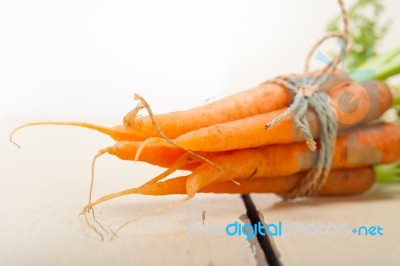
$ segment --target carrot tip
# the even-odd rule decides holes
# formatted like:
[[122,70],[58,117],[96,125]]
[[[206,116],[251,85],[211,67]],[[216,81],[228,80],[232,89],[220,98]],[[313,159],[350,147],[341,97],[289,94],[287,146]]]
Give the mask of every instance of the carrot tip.
[[90,211],[90,209],[86,209],[86,206],[84,209],[84,214],[83,212],[85,219],[85,220],[87,224],[96,234],[100,236],[100,240],[103,241],[104,241],[104,237],[102,233],[98,231],[98,230],[92,223],[91,224],[87,215]]
[[118,237],[117,233],[111,230],[112,235],[110,239],[111,241]]
[[[53,125],[58,126],[71,126],[87,128],[87,129],[94,130],[107,135],[115,139],[116,135],[120,133],[118,128],[116,127],[107,127],[89,123],[85,122],[67,121],[63,122],[51,121],[44,121],[40,122],[32,122],[21,125],[15,128],[10,134],[10,142],[14,143],[17,147],[21,147],[13,141],[13,137],[17,131],[26,127],[35,126]],[[133,129],[129,129],[129,133],[136,134],[136,133]],[[121,134],[126,134],[126,131]]]
[[13,138],[13,137],[17,131],[18,131],[22,128],[26,126],[27,125],[23,125],[18,127],[17,127],[12,130],[9,137],[9,141],[17,147],[20,148],[22,147],[14,141]]
[[112,239],[115,237],[113,236],[117,236],[117,233],[129,224],[138,220],[146,217],[153,214],[161,212],[174,207],[187,201],[188,201],[194,197],[194,193],[193,195],[189,195],[189,193],[186,197],[178,201],[167,204],[154,209],[148,211],[141,214],[141,215],[134,217],[120,225],[113,233]]
[[140,100],[142,98],[139,94],[135,93],[134,94],[134,100]]
[[10,138],[11,139],[9,139],[11,143],[15,145],[16,147],[20,149],[22,147],[14,141],[13,140],[11,135]]
[[[125,116],[123,120],[123,122],[124,126],[130,128],[134,127],[135,123],[137,120],[139,111],[141,110],[145,107],[141,102],[139,103],[138,103],[136,107],[131,111],[127,114]],[[136,101],[136,96],[135,99]]]

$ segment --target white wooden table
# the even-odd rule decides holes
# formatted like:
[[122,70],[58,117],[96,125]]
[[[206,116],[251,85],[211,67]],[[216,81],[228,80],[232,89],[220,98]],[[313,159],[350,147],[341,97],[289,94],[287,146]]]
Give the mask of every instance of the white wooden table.
[[[0,249],[0,265],[239,265],[265,265],[263,254],[256,256],[255,249],[243,236],[207,236],[204,232],[197,235],[190,233],[190,224],[201,225],[204,210],[206,225],[228,224],[236,221],[240,222],[239,217],[247,211],[239,195],[198,195],[192,200],[171,210],[142,219],[124,228],[116,239],[110,242],[108,234],[103,242],[87,226],[82,216],[78,215],[87,201],[91,158],[99,149],[113,143],[109,139],[93,132],[72,128],[41,127],[26,129],[16,134],[15,139],[23,148],[19,149],[8,142],[8,133],[17,121],[8,121],[2,125],[0,153],[1,168],[0,221],[1,240]],[[399,265],[400,259],[400,185],[376,185],[368,194],[360,196],[340,198],[318,198],[299,203],[282,203],[278,197],[264,194],[252,195],[255,204],[265,217],[267,223],[320,223],[325,225],[346,223],[352,226],[369,225],[381,225],[384,229],[384,235],[375,237],[361,236],[300,236],[274,237],[283,265]],[[162,170],[158,168],[119,160],[109,156],[99,158],[97,165],[94,197],[138,185]],[[97,217],[105,226],[115,229],[118,225],[136,214],[164,204],[178,200],[183,196],[149,197],[134,195],[106,203],[97,209]]]

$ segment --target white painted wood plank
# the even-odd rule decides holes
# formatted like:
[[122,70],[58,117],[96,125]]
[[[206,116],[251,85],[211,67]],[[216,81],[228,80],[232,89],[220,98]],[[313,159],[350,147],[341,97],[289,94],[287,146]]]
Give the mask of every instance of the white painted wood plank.
[[[304,235],[303,229],[298,229],[297,234],[289,235],[291,229],[287,229],[288,236],[278,236],[274,237],[278,249],[281,254],[281,259],[284,265],[399,265],[400,259],[400,230],[399,226],[400,216],[400,185],[389,185],[377,184],[369,192],[364,195],[345,197],[312,198],[299,203],[283,202],[275,195],[262,194],[252,195],[257,208],[264,214],[267,223],[275,223],[282,222],[283,226],[299,224],[297,226],[314,224],[325,226],[332,225],[347,224],[350,231],[353,227],[366,226],[375,226],[380,225],[383,229],[383,236],[359,236],[352,233],[346,236],[334,235],[336,236]],[[331,231],[334,232],[333,225]]]
[[[43,128],[27,129],[15,136],[22,149],[18,149],[7,142],[7,134],[14,125],[10,123],[2,126],[0,155],[1,173],[0,213],[2,218],[0,225],[1,238],[0,251],[0,265],[181,265],[256,265],[256,260],[248,242],[242,237],[218,236],[190,235],[188,231],[188,223],[202,224],[202,212],[206,211],[206,225],[226,224],[236,221],[245,211],[242,201],[238,195],[198,195],[192,200],[171,210],[140,220],[126,227],[116,240],[100,242],[95,234],[86,226],[83,217],[77,215],[87,201],[91,157],[101,148],[113,142],[92,132],[73,128]],[[161,171],[161,169],[119,160],[108,156],[99,159],[97,166],[94,198],[140,184]],[[107,203],[97,209],[97,217],[107,227],[115,228],[127,219],[142,212],[182,198],[183,196],[152,197],[136,195],[130,196]]]
[[[100,242],[78,214],[87,200],[91,157],[98,149],[111,144],[110,140],[91,132],[74,128],[43,128],[27,129],[15,136],[22,148],[18,149],[7,142],[7,134],[13,125],[4,125],[0,143],[1,183],[0,205],[2,241],[0,248],[0,264],[5,265],[110,265],[152,264],[181,265],[193,264],[198,265],[256,265],[257,261],[244,237],[189,235],[188,224],[192,221],[200,225],[202,212],[206,210],[206,224],[215,225],[235,222],[246,211],[238,195],[197,195],[194,200],[168,211],[138,221],[124,229],[116,240]],[[370,225],[381,225],[384,229],[384,237],[358,237],[352,236],[306,237],[301,235],[274,238],[285,265],[374,265],[380,263],[386,265],[396,265],[400,258],[399,254],[400,233],[398,228],[400,199],[400,185],[377,185],[366,195],[338,198],[318,198],[299,203],[281,203],[279,198],[273,195],[252,195],[256,205],[262,212],[268,222],[336,224],[346,223],[351,226]],[[118,160],[108,155],[99,159],[97,166],[94,198],[132,186],[138,185],[161,171],[160,169]],[[180,199],[183,196],[149,197],[135,195],[113,201],[97,209],[98,218],[107,226],[114,228],[129,217],[152,208]]]

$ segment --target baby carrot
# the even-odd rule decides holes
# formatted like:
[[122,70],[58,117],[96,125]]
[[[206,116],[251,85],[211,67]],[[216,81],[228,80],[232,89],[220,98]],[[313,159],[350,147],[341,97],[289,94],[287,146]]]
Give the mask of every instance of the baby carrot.
[[[186,152],[180,148],[174,147],[168,147],[160,145],[153,143],[149,143],[148,145],[142,146],[143,143],[142,141],[118,141],[112,146],[107,147],[103,149],[99,152],[103,154],[107,153],[116,156],[120,159],[125,160],[146,162],[155,165],[162,167],[169,167],[185,154],[186,162],[181,166],[186,166],[182,169],[192,170],[200,164],[202,160],[196,160],[197,157],[194,155]],[[232,151],[227,151],[225,152],[196,152],[196,154],[209,159],[222,154],[228,154]],[[143,146],[143,148],[138,156],[137,152]]]
[[[167,176],[167,174],[179,168],[189,169],[193,171],[187,178],[186,190],[190,198],[208,185],[220,182],[225,182],[230,180],[268,178],[291,175],[308,170],[313,166],[317,153],[309,150],[305,143],[292,143],[290,144],[274,145],[233,151],[225,153],[215,153],[201,154],[211,160],[213,164],[206,162],[199,164],[199,160],[193,161],[196,157],[190,159],[184,158],[185,152],[175,148],[149,145],[149,150],[143,153],[143,160],[154,162],[158,160],[157,164],[172,167],[155,180],[158,181]],[[337,138],[333,157],[332,168],[355,168],[378,164],[394,162],[400,159],[400,125],[394,124],[381,124],[352,130]],[[125,159],[132,159],[140,143],[134,142],[122,142],[120,148],[109,152]],[[157,159],[150,158],[154,151],[155,155],[159,152],[165,155],[170,154],[169,158],[161,156]]]
[[[292,103],[293,99],[292,93],[288,92],[285,88],[273,83],[267,83],[255,88],[227,97],[215,102],[188,110],[156,115],[155,118],[161,129],[168,138],[175,138],[187,132],[212,125],[240,119],[255,115],[278,110],[288,106]],[[160,136],[159,132],[153,125],[152,118],[149,116],[138,118],[136,109],[124,116],[124,126],[132,128],[143,137],[156,137]],[[350,84],[356,84],[348,78],[337,77],[335,82],[329,82],[322,88],[329,93],[337,95]],[[375,98],[376,94],[371,89],[366,88],[371,98]],[[369,81],[362,84],[375,84],[375,81]],[[365,101],[361,97],[359,101],[363,101],[363,106]],[[338,115],[345,116],[345,112]],[[359,94],[365,90],[354,93]],[[333,85],[333,89],[328,87]]]
[[[227,193],[231,194],[236,193],[244,194],[255,193],[275,193],[282,194],[290,191],[296,187],[301,179],[305,177],[306,173],[299,173],[294,175],[272,178],[243,179],[238,181],[239,185],[229,181],[214,183],[200,189],[199,193]],[[371,187],[375,180],[374,170],[370,167],[362,167],[364,168],[346,169],[339,169],[331,171],[326,181],[317,194],[323,196],[352,195],[362,193],[366,191]],[[145,185],[135,189],[131,189],[132,193],[136,193],[146,195],[159,195],[182,194],[186,194],[186,187],[187,177],[183,176],[156,183]]]
[[[190,150],[199,151],[220,151],[262,146],[270,144],[286,143],[290,143],[304,140],[304,136],[294,123],[292,118],[288,117],[275,126],[265,130],[264,125],[285,111],[287,109],[282,109],[277,111],[261,114],[229,122],[213,125],[188,132],[171,141],[177,145]],[[338,110],[347,108],[337,106],[339,131],[361,123],[365,123],[376,119],[389,108],[392,102],[391,92],[384,83],[378,82],[374,87],[375,82],[369,82],[360,87],[356,84],[340,87],[341,93],[333,92],[332,102],[340,102],[341,95],[346,94],[351,90],[353,94],[360,93],[354,98],[358,100],[358,109],[365,115],[356,121],[353,118],[349,118],[349,113]],[[314,137],[318,137],[319,133],[319,123],[314,112],[310,109],[306,115],[312,133]],[[163,138],[150,138],[146,142],[154,142],[162,145],[171,146],[171,144],[166,142]],[[345,123],[351,119],[353,123]]]
[[[238,193],[242,194],[255,193],[275,193],[284,195],[291,192],[306,175],[301,173],[293,175],[273,178],[243,179],[237,185],[232,182],[218,182],[210,184],[200,189],[198,192],[209,193]],[[366,191],[372,186],[375,181],[375,174],[371,166],[362,168],[332,170],[317,195],[322,196],[332,196],[353,195],[362,193]],[[92,209],[96,205],[118,197],[131,194],[156,195],[187,194],[186,186],[189,176],[182,176],[156,183],[147,183],[139,187],[128,189],[101,197],[96,201],[85,206],[84,213]],[[114,231],[114,235],[128,224],[145,216],[174,207],[191,199],[195,195],[188,195],[182,200],[168,204],[152,210],[125,222]],[[96,227],[90,226],[97,232]]]
[[[235,151],[230,154],[218,156],[211,161],[221,168],[217,170],[214,166],[204,163],[197,167],[188,178],[186,188],[188,195],[193,195],[204,187],[212,183],[233,180],[240,178],[248,178],[285,176],[304,171],[313,167],[317,153],[309,151],[305,143],[294,143],[286,145],[274,145],[257,148],[240,150]],[[361,130],[349,132],[347,135],[338,137],[336,141],[332,164],[332,168],[353,168],[376,164],[381,164],[394,162],[400,159],[400,125],[392,124],[383,124],[364,128]]]
[[[174,147],[165,147],[160,145],[149,143],[142,151],[138,160],[146,162],[163,167],[168,167],[172,165],[177,159],[185,153],[182,149]],[[123,160],[135,160],[136,153],[142,142],[138,141],[119,141],[112,146],[104,149],[103,150],[109,154],[114,155]]]
[[[291,96],[285,88],[273,83],[268,83],[224,98],[220,100],[201,106],[192,109],[187,111],[181,111],[157,115],[155,117],[160,127],[168,138],[175,138],[184,133],[199,128],[214,124],[238,119],[258,114],[280,109],[288,105],[291,101]],[[142,136],[148,137],[155,136],[159,136],[159,132],[154,127],[150,117],[146,117],[136,118],[137,111],[133,110],[124,117],[124,125],[129,128],[132,128]]]
[[127,128],[121,125],[110,127],[106,127],[85,122],[77,122],[73,121],[71,122],[65,121],[67,122],[45,121],[39,122],[33,122],[21,125],[13,130],[10,135],[10,141],[18,146],[12,139],[15,133],[21,129],[32,126],[45,125],[69,126],[83,127],[89,129],[98,131],[104,134],[108,135],[112,138],[117,141],[122,140],[128,140],[135,141],[144,140],[144,138],[139,136],[136,132],[132,129]]

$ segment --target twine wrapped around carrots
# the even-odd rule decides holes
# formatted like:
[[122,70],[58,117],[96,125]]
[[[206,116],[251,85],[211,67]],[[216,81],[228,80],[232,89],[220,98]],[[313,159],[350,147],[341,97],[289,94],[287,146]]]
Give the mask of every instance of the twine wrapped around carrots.
[[[346,52],[351,49],[351,43],[349,40],[349,27],[347,13],[342,0],[338,0],[344,25],[344,34],[336,33],[328,34],[316,43],[308,55],[304,70],[304,77],[300,77],[295,75],[284,77],[278,77],[265,83],[270,82],[285,86],[288,89],[296,96],[287,111],[278,116],[265,126],[267,130],[276,125],[289,116],[292,116],[295,124],[303,134],[306,140],[307,147],[312,151],[316,151],[316,143],[313,138],[309,125],[305,116],[306,112],[309,108],[313,109],[316,113],[321,126],[320,139],[321,137],[321,145],[317,159],[314,168],[307,173],[306,177],[302,179],[298,186],[293,190],[288,193],[280,195],[286,199],[293,199],[299,197],[315,195],[326,181],[330,171],[332,160],[333,150],[338,129],[336,116],[333,105],[328,95],[320,89],[334,71]],[[311,58],[317,48],[330,38],[340,38],[344,43],[345,49],[341,49],[340,54],[335,57],[326,67],[318,71],[317,75],[310,76],[309,66]]]

